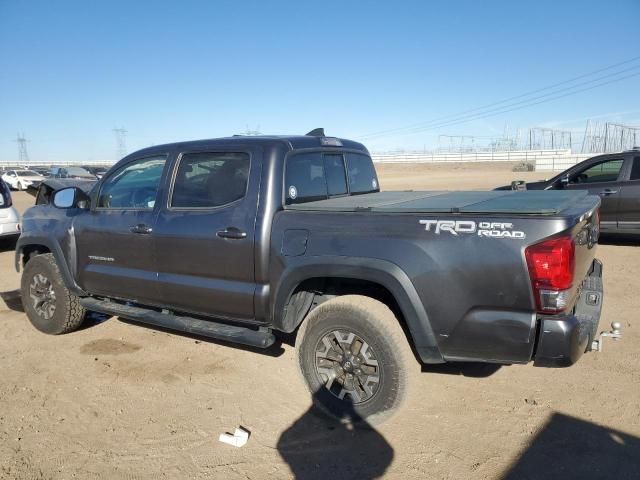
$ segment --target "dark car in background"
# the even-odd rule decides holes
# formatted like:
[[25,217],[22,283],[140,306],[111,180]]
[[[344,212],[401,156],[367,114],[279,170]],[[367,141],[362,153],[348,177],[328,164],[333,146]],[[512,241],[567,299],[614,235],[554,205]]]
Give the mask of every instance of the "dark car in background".
[[46,167],[34,166],[36,167],[31,167],[30,169],[36,172],[42,176],[45,177],[49,177],[50,175],[50,168]]
[[583,161],[548,180],[533,182],[513,182],[512,185],[499,187],[495,190],[584,190],[601,197],[601,229],[603,233],[640,234],[640,147],[635,149],[619,153],[599,155]]
[[50,177],[55,178],[70,178],[75,179],[96,180],[97,176],[93,174],[85,169],[85,168],[73,166],[68,166],[64,167],[51,167]]
[[82,167],[93,175],[98,179],[102,178],[107,171],[107,168],[99,166],[82,166]]

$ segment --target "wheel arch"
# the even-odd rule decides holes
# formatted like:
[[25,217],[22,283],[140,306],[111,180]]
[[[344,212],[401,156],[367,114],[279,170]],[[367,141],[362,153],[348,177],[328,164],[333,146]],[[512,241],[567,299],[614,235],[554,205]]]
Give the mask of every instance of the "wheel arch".
[[349,289],[337,292],[338,295],[353,293],[363,294],[381,301],[389,306],[393,312],[402,316],[399,320],[406,331],[408,339],[423,363],[440,363],[444,361],[439,349],[428,315],[416,290],[407,274],[392,262],[377,259],[345,257],[323,257],[303,257],[294,265],[288,266],[282,274],[282,279],[275,293],[272,314],[274,328],[286,332],[293,332],[302,322],[312,306],[308,299],[303,299],[301,304],[292,304],[296,294],[309,287],[332,294],[329,286],[335,286],[337,281],[345,281],[351,287],[374,287],[373,295]]
[[59,244],[46,237],[25,237],[21,236],[18,241],[15,251],[15,265],[16,271],[20,272],[21,265],[23,268],[31,257],[38,254],[51,253],[54,257],[66,286],[73,294],[80,296],[85,296],[86,294],[77,284],[74,279],[61,247]]

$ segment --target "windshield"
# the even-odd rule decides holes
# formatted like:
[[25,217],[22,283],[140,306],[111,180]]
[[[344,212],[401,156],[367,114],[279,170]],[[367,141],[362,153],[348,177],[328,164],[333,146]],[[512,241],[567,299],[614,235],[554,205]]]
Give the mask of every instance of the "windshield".
[[32,170],[17,170],[16,173],[17,175],[22,176],[40,176],[38,173]]
[[87,176],[92,177],[91,173],[84,169],[80,167],[69,167],[66,169],[68,175],[83,176]]

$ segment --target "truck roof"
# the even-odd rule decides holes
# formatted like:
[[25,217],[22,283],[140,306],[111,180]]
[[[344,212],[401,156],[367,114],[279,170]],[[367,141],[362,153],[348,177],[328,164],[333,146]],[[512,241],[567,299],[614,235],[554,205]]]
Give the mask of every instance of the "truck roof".
[[[134,152],[136,155],[148,153],[155,153],[169,150],[182,149],[197,149],[244,145],[266,145],[278,143],[283,143],[291,150],[295,149],[316,148],[331,146],[362,151],[368,153],[366,147],[361,143],[346,139],[328,136],[294,135],[259,135],[253,136],[236,135],[229,137],[217,138],[178,142],[153,146]],[[338,141],[340,145],[329,145],[325,142]]]

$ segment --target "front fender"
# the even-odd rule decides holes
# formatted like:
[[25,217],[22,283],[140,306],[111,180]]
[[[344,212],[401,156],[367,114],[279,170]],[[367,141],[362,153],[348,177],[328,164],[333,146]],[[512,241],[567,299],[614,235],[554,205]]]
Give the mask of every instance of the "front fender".
[[284,324],[283,311],[296,287],[306,280],[317,278],[349,278],[374,282],[386,288],[394,297],[399,306],[406,321],[415,348],[423,363],[440,363],[445,362],[441,354],[426,311],[415,288],[406,273],[394,263],[379,259],[335,256],[300,256],[292,260],[282,273],[281,280],[275,292],[271,318],[274,320],[274,327],[286,332],[292,332],[298,324]]
[[66,257],[60,244],[54,238],[37,235],[26,235],[24,234],[20,236],[15,249],[15,267],[17,272],[20,272],[20,263],[24,250],[30,247],[44,247],[53,254],[54,258],[59,269],[66,287],[74,294],[78,296],[87,296],[86,292],[79,287],[75,281]]

